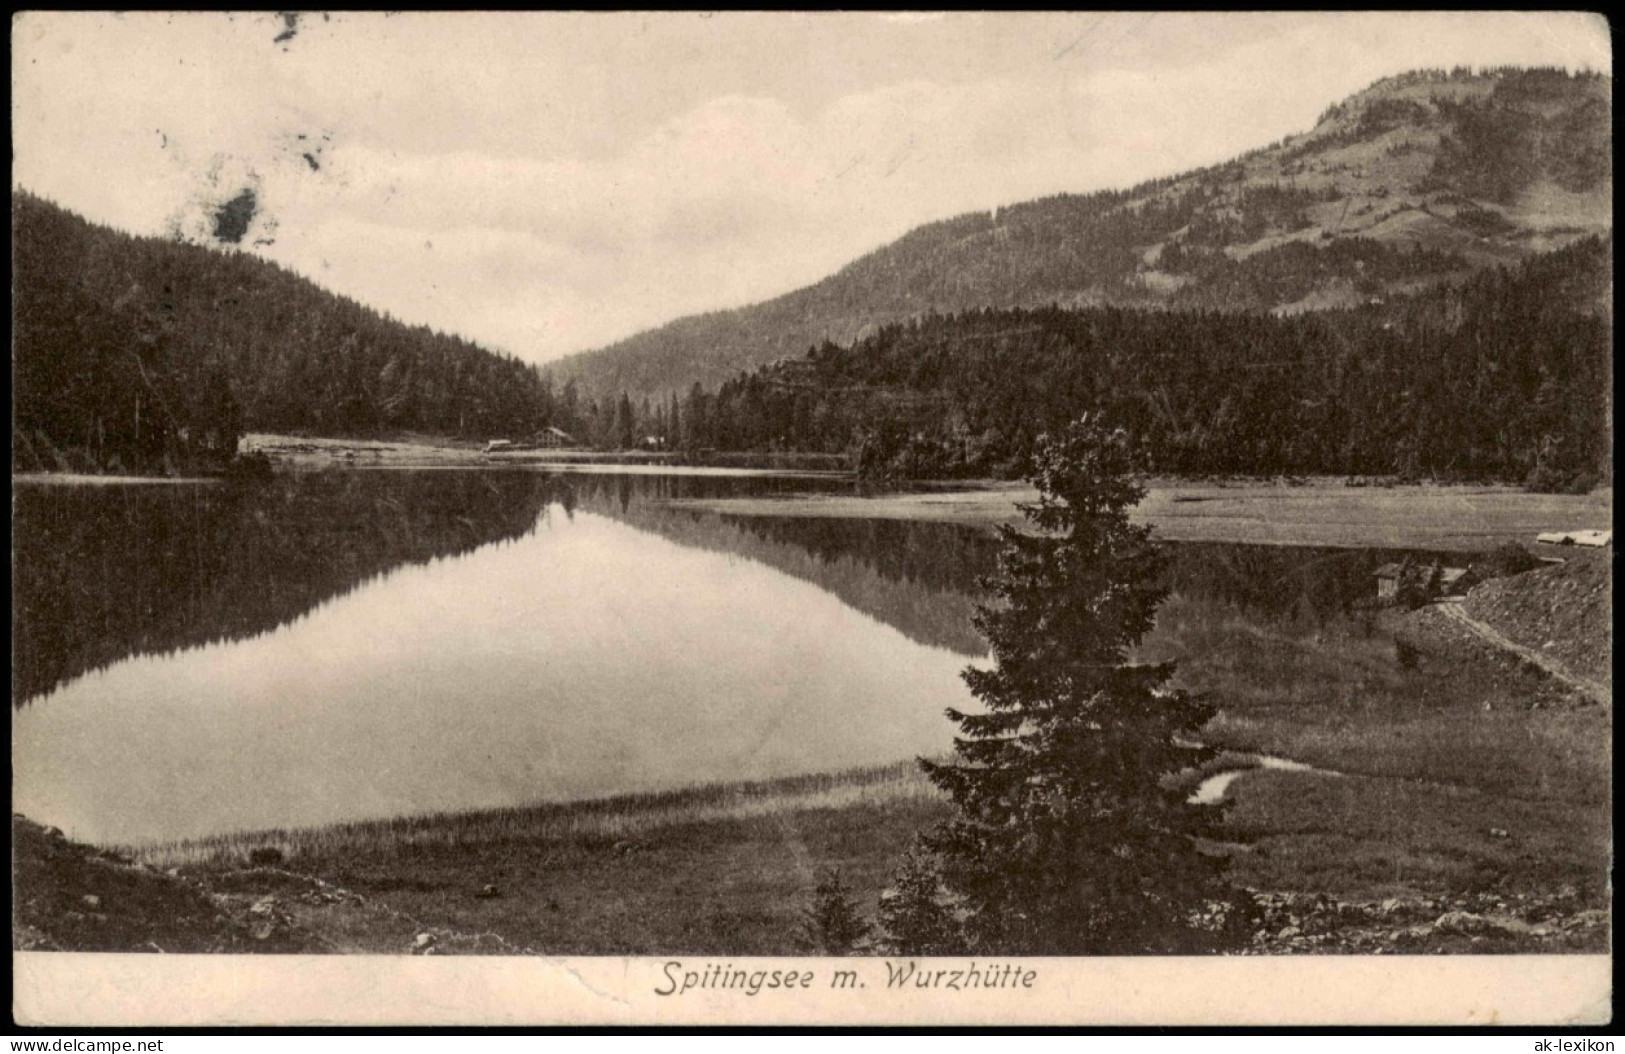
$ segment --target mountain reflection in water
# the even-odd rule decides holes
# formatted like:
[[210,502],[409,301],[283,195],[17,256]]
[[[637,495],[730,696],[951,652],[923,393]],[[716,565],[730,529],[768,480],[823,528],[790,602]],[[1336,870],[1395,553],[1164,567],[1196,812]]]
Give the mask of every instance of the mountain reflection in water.
[[[666,505],[664,500],[825,491],[848,486],[836,479],[439,470],[288,473],[265,487],[14,487],[14,807],[86,838],[128,842],[646,790],[887,762],[948,747],[944,707],[973,705],[958,672],[986,651],[969,620],[998,544],[990,531],[911,521],[730,516]],[[1169,584],[1181,594],[1219,599],[1260,619],[1334,617],[1371,589],[1370,570],[1393,553],[1213,545],[1175,545]]]
[[[72,654],[96,668],[13,710],[15,808],[87,839],[141,842],[245,829],[484,807],[838,769],[940,751],[949,743],[943,707],[968,704],[960,654],[920,645],[819,587],[728,550],[730,540],[774,549],[712,516],[713,535],[684,544],[628,522],[643,480],[516,474],[379,472],[340,478],[290,477],[265,494],[209,495],[163,506],[176,515],[154,560],[184,566],[172,553],[194,515],[208,528],[191,536],[189,553],[216,547],[170,589],[170,617],[143,603],[124,617],[116,644]],[[36,581],[27,610],[106,612],[117,597],[86,597],[121,580],[99,570],[141,556],[141,543],[116,530],[65,531],[53,535],[83,540],[80,560],[58,559],[50,568],[69,587],[55,606]],[[241,596],[253,619],[210,619]],[[689,489],[733,488],[741,482],[712,480]],[[129,572],[138,589],[158,584]],[[28,538],[52,536],[35,522]]]

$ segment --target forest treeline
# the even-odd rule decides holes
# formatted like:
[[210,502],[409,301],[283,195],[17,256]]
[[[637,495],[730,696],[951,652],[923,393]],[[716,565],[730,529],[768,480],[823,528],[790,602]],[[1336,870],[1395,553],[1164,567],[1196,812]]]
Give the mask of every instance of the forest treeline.
[[156,237],[137,237],[94,224],[27,193],[13,192],[13,470],[156,471],[216,467],[235,452],[238,436],[246,429],[355,436],[407,431],[463,436],[528,435],[553,422],[555,401],[548,381],[532,366],[425,327],[410,327],[246,252],[225,252]]
[[866,475],[901,477],[1018,476],[1036,438],[1089,410],[1100,411],[1144,444],[1153,471],[1186,474],[1360,474],[1524,482],[1541,489],[1586,488],[1611,477],[1611,237],[1588,239],[1513,267],[1482,271],[1462,283],[1358,308],[1289,315],[1114,308],[979,310],[896,323],[846,347],[826,342],[805,355],[738,375],[711,392],[696,384],[684,398],[659,401],[636,424],[690,449],[847,451]]

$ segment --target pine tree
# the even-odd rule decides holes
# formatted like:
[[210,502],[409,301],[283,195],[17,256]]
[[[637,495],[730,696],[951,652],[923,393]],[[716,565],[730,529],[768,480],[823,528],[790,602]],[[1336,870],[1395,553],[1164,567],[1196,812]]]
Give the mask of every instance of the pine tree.
[[812,903],[804,910],[798,943],[802,949],[811,953],[832,956],[850,955],[868,934],[869,928],[859,915],[850,895],[851,891],[843,882],[838,868],[822,875],[815,886]]
[[978,609],[977,626],[992,645],[995,667],[966,669],[964,679],[986,708],[984,713],[947,712],[960,729],[953,762],[921,764],[957,807],[957,815],[927,835],[926,844],[942,856],[944,884],[961,902],[972,951],[1001,954],[1174,954],[1221,948],[1237,938],[1247,915],[1222,877],[1222,862],[1199,851],[1197,841],[1218,836],[1222,807],[1191,805],[1168,778],[1212,757],[1213,751],[1190,745],[1213,708],[1168,686],[1172,664],[1133,665],[1127,655],[1149,629],[1165,592],[1149,528],[1130,524],[1127,512],[1145,493],[1132,477],[1133,454],[1125,435],[1084,419],[1036,443],[1033,476],[1041,498],[1022,510],[1038,534],[1005,527],[994,602]]
[[613,427],[614,440],[618,449],[630,449],[636,445],[636,430],[637,424],[631,402],[627,394],[623,391],[616,406]]
[[936,956],[960,954],[965,948],[964,938],[952,909],[943,902],[943,891],[936,863],[924,846],[914,846],[905,856],[893,878],[891,887],[882,892],[879,907],[879,925],[886,950],[895,955]]

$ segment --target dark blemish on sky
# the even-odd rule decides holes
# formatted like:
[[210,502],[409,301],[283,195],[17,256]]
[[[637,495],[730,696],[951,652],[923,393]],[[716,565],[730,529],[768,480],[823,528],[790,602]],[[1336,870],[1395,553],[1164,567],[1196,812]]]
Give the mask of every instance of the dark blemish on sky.
[[256,213],[258,205],[257,195],[252,188],[246,188],[236,196],[219,207],[214,214],[214,237],[219,241],[237,244],[243,239]]
[[310,167],[312,171],[320,171],[320,165],[311,152],[306,152],[301,155]]
[[300,14],[296,12],[279,12],[285,27],[281,33],[275,37],[273,43],[282,44],[294,38],[297,34]]

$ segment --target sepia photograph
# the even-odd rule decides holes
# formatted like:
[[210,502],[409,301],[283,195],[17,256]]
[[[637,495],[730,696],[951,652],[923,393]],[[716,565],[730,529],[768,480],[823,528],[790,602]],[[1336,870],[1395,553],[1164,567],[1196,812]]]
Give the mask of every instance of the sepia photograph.
[[1578,1024],[1612,1019],[1612,39],[1602,15],[1558,12],[800,12],[409,13],[355,12],[26,12],[12,16],[12,927],[15,1021],[37,1026],[720,1024]]

